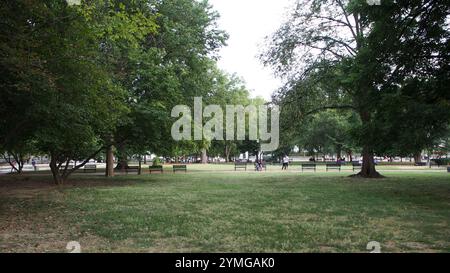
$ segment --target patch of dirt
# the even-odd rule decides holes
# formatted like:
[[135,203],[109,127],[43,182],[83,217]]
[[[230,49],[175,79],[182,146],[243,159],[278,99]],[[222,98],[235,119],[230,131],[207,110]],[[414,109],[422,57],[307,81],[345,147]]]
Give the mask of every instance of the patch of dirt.
[[105,179],[83,179],[83,180],[76,178],[68,181],[63,185],[58,186],[53,183],[51,178],[47,176],[42,177],[18,176],[2,176],[0,179],[0,196],[8,197],[27,198],[31,198],[43,193],[54,191],[59,191],[61,192],[67,189],[89,187],[120,187],[133,185],[137,182],[127,181],[109,181]]
[[361,173],[356,174],[348,176],[351,178],[362,179],[385,179],[386,177],[377,172],[377,173],[371,176],[370,177],[361,175]]

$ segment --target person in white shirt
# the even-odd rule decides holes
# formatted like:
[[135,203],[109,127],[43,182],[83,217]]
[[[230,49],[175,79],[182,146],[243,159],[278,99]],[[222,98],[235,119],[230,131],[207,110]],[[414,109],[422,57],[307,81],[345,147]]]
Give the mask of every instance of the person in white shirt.
[[287,170],[289,165],[289,158],[286,154],[283,158],[282,162],[283,164],[282,170]]

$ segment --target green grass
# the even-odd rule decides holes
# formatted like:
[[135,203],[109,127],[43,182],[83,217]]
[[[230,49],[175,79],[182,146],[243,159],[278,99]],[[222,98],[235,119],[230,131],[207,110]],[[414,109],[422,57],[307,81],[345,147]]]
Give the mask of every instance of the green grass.
[[[0,194],[0,234],[0,251],[51,252],[63,252],[68,241],[79,241],[84,252],[367,252],[366,246],[369,241],[380,241],[383,252],[450,252],[450,175],[443,172],[387,172],[388,178],[380,180],[368,180],[347,178],[349,173],[298,173],[210,172],[198,170],[187,174],[174,174],[134,176],[121,176],[107,182],[101,177],[77,176],[72,179],[75,187],[35,189],[31,186],[6,191]],[[45,175],[18,183],[32,184],[49,180]],[[10,178],[2,176],[0,183]]]

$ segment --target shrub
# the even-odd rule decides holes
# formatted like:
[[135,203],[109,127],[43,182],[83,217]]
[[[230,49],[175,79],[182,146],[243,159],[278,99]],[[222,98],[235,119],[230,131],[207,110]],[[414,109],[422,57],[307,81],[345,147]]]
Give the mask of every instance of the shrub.
[[162,164],[161,160],[157,157],[155,158],[154,158],[152,162],[153,162],[153,166],[161,166]]

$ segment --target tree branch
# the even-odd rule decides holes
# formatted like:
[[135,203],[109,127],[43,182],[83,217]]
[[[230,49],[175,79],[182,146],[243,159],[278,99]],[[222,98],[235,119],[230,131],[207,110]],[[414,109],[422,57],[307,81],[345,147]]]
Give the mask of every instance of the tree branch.
[[19,172],[19,171],[14,165],[11,161],[11,157],[8,153],[8,157],[7,158],[5,154],[3,154],[3,159],[4,157],[5,161],[7,161],[12,168],[13,169],[17,172]]
[[352,56],[355,56],[356,52],[356,50],[347,43],[328,36],[317,36],[317,38],[324,40],[330,40],[336,43],[343,45]]
[[310,111],[303,115],[303,117],[305,117],[322,111],[329,110],[355,110],[357,109],[353,106],[349,105],[333,105],[331,106],[326,106],[320,107]]
[[95,152],[84,161],[84,162],[79,165],[75,166],[73,169],[68,172],[66,178],[74,172],[85,166],[89,161],[97,156],[101,151],[105,149],[105,147],[103,146]]
[[358,36],[355,32],[352,25],[351,24],[347,14],[345,8],[340,0],[336,0],[336,1],[341,8],[343,12],[343,14],[345,18],[349,28],[353,36],[356,41],[358,40]]

